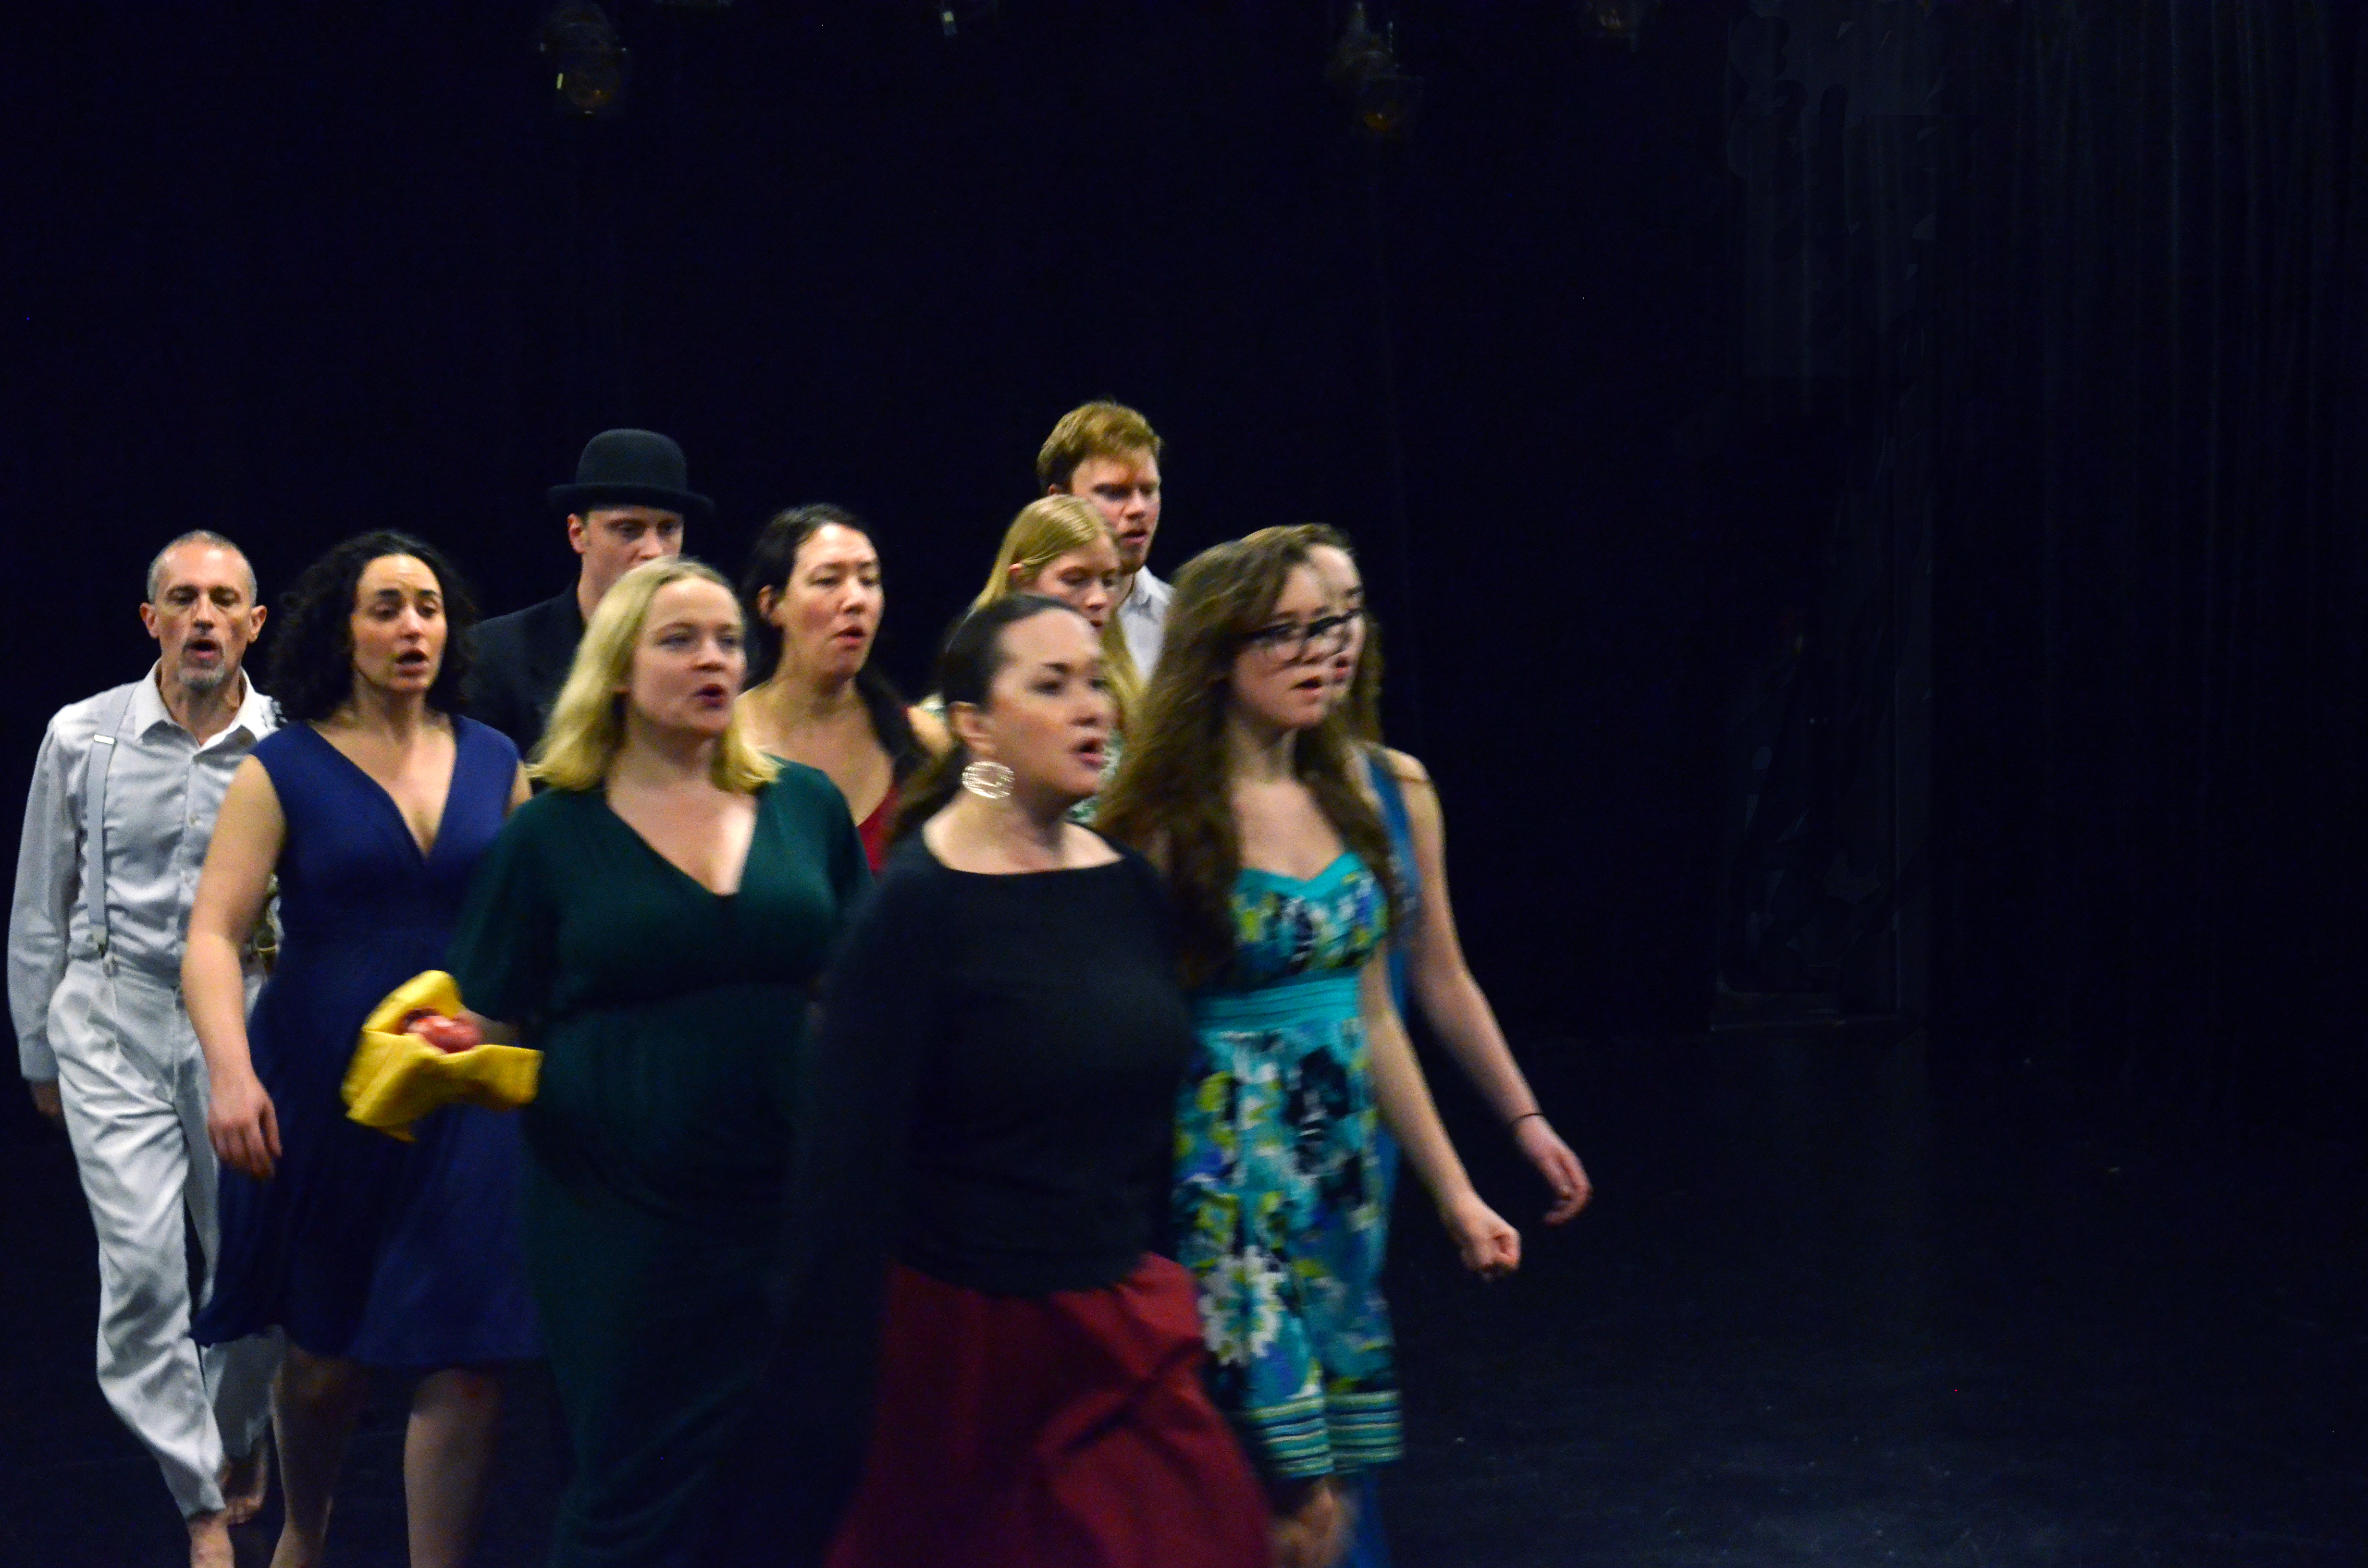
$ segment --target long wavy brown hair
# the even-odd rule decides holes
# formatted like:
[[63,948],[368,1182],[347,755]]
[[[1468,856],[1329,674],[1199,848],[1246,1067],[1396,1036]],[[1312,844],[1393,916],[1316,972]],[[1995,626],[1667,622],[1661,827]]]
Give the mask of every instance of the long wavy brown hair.
[[[1210,984],[1229,967],[1235,946],[1231,895],[1242,868],[1239,829],[1231,806],[1230,760],[1224,737],[1235,662],[1247,636],[1268,624],[1292,571],[1312,570],[1305,542],[1281,528],[1203,551],[1178,574],[1161,653],[1116,777],[1105,790],[1096,819],[1097,829],[1164,862],[1178,915],[1179,957],[1187,985]],[[1338,719],[1335,716],[1295,736],[1292,768],[1342,840],[1384,884],[1394,926],[1401,915],[1400,895],[1385,829],[1376,809],[1353,781],[1351,744]]]

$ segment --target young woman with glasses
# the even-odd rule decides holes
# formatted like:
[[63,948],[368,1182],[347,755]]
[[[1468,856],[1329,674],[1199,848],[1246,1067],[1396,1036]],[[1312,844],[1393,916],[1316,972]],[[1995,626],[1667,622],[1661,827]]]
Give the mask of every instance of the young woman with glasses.
[[1519,1267],[1519,1235],[1476,1195],[1446,1135],[1389,998],[1381,949],[1402,907],[1385,828],[1352,777],[1349,746],[1331,713],[1331,667],[1352,627],[1298,540],[1272,533],[1205,551],[1178,576],[1166,643],[1130,753],[1104,799],[1100,824],[1163,868],[1175,908],[1199,1047],[1179,1103],[1171,1217],[1177,1257],[1198,1277],[1216,1395],[1267,1476],[1278,1562],[1329,1564],[1344,1546],[1357,1472],[1400,1457],[1398,1395],[1387,1313],[1378,1290],[1383,1189],[1373,1156],[1376,1111],[1393,1128],[1471,1269],[1493,1278]]
[[[1379,720],[1382,658],[1378,627],[1367,609],[1361,575],[1346,535],[1324,524],[1275,530],[1296,539],[1350,621],[1330,667],[1334,705],[1357,755],[1358,767],[1388,829],[1408,918],[1390,945],[1388,962],[1393,1003],[1403,1020],[1412,1000],[1553,1194],[1544,1222],[1559,1226],[1575,1217],[1589,1199],[1592,1186],[1581,1163],[1546,1119],[1463,953],[1450,901],[1445,869],[1443,818],[1437,791],[1419,760],[1383,744]],[[1349,1568],[1378,1568],[1388,1562],[1368,1475]],[[1397,1175],[1398,1148],[1384,1128],[1376,1137],[1386,1218]]]

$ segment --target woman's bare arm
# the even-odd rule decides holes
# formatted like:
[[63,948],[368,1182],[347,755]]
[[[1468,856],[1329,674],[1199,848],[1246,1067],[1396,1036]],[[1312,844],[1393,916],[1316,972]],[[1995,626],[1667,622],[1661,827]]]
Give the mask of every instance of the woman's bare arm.
[[1519,1233],[1479,1198],[1450,1141],[1390,997],[1385,958],[1377,956],[1367,963],[1360,976],[1361,1006],[1375,1096],[1384,1119],[1402,1148],[1407,1162],[1429,1192],[1467,1267],[1487,1278],[1497,1278],[1519,1267]]
[[1393,750],[1385,758],[1404,788],[1422,900],[1406,945],[1410,998],[1549,1187],[1555,1199],[1545,1218],[1548,1223],[1563,1223],[1577,1214],[1591,1197],[1591,1185],[1581,1163],[1547,1121],[1501,1030],[1492,1008],[1468,966],[1455,926],[1446,871],[1443,815],[1436,789],[1417,760]]
[[271,877],[285,840],[285,821],[268,770],[251,756],[241,763],[224,794],[193,903],[181,972],[185,1005],[207,1061],[211,1089],[208,1132],[222,1163],[259,1178],[268,1178],[280,1153],[275,1108],[253,1070],[247,1037],[245,979],[240,955],[264,909]]

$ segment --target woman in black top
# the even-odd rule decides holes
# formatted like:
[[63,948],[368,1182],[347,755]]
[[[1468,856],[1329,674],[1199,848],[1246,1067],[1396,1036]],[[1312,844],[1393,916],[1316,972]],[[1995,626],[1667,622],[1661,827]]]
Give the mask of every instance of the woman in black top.
[[1064,819],[1069,807],[1098,790],[1113,717],[1097,641],[1084,617],[1053,600],[1020,595],[978,610],[949,639],[939,683],[956,744],[916,790],[875,893],[825,986],[825,1022],[803,1093],[791,1221],[808,1252],[792,1278],[775,1419],[793,1424],[784,1473],[753,1479],[779,1528],[814,1535],[788,1560],[809,1561],[834,1523],[833,1568],[961,1562],[967,1568],[1260,1568],[1268,1561],[1263,1491],[1200,1384],[1201,1334],[1190,1276],[1147,1250],[1166,1191],[1174,1099],[1193,1040],[1167,935],[1163,889],[1144,861]]

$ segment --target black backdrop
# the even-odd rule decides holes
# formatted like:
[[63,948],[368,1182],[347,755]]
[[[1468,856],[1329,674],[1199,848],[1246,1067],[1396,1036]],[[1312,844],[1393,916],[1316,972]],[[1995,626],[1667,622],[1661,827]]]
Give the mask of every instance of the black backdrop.
[[2091,1078],[2187,1112],[2259,1116],[2354,1134],[2368,1095],[2360,1058],[2362,851],[2368,473],[2368,36],[2354,5],[2223,1],[2157,7],[2028,4],[1979,12],[1957,41],[1956,200],[1948,230],[1951,483],[1941,504],[1938,791],[1951,833],[1942,974],[1955,1017],[2021,1031]]
[[[878,519],[890,562],[889,665],[905,680],[984,566],[1050,419],[1079,398],[1110,393],[1143,406],[1172,441],[1160,566],[1250,526],[1320,516],[1360,534],[1400,660],[1391,721],[1446,786],[1466,940],[1517,1034],[1694,1030],[1707,1018],[1737,790],[1726,753],[1733,703],[1834,600],[1838,538],[1911,523],[1931,539],[1937,1016],[1970,1050],[2033,1052],[2197,1103],[2304,1116],[2358,1092],[2346,957],[2360,948],[2361,652],[2362,38],[2350,8],[2290,0],[2169,7],[2170,20],[2065,1],[1914,8],[1925,52],[1823,45],[1896,31],[1911,0],[1670,6],[1641,53],[1598,45],[1563,4],[1397,5],[1400,51],[1428,85],[1415,135],[1395,149],[1361,143],[1321,77],[1342,6],[1015,0],[943,37],[931,6],[843,0],[689,14],[632,0],[612,7],[636,58],[625,113],[588,126],[554,116],[529,6],[64,6],[17,15],[0,68],[14,104],[7,369],[0,426],[23,630],[0,749],[28,759],[48,710],[138,668],[137,571],[164,536],[203,524],[246,540],[270,588],[336,536],[395,523],[451,546],[496,609],[554,591],[570,562],[536,500],[600,425],[643,422],[677,434],[723,515],[692,548],[728,567],[770,507],[830,497]],[[1926,202],[1933,222],[1875,255],[1837,194],[1825,240],[1755,221],[1758,178],[1790,156],[1839,193],[1859,165],[1814,168],[1803,131],[1738,142],[1771,45],[1799,65],[1819,43],[1816,111],[1854,129],[1850,97],[1923,122],[1894,133],[1926,183],[1850,188]],[[1897,639],[1819,649],[1834,689],[1873,688]],[[1814,309],[1771,316],[1765,285],[1798,255]],[[1864,264],[1816,273],[1826,239]]]
[[1417,136],[1379,154],[1359,140],[1323,77],[1335,30],[1321,6],[1019,3],[947,40],[929,7],[850,1],[687,15],[633,0],[615,8],[635,70],[623,114],[592,125],[556,117],[529,6],[307,6],[272,15],[87,6],[16,20],[56,35],[8,56],[31,142],[28,236],[10,248],[25,301],[2,440],[38,600],[6,750],[28,757],[47,710],[138,666],[137,568],[163,536],[202,522],[248,542],[270,588],[336,536],[393,522],[453,547],[496,609],[553,592],[573,562],[538,502],[592,429],[630,421],[676,433],[723,515],[691,547],[729,568],[771,507],[830,497],[880,523],[892,588],[885,659],[904,680],[984,569],[1053,417],[1081,398],[1113,394],[1144,408],[1170,441],[1163,570],[1206,543],[1273,521],[1326,517],[1363,540],[1401,669],[1392,716],[1448,787],[1467,937],[1501,1003],[1525,1029],[1699,1025],[1706,992],[1722,662],[1752,641],[1748,562],[1784,559],[1822,504],[1805,483],[1724,493],[1674,456],[1673,435],[1722,372],[1724,16],[1678,17],[1643,55],[1601,48],[1552,8],[1402,7],[1401,50],[1429,84]]

